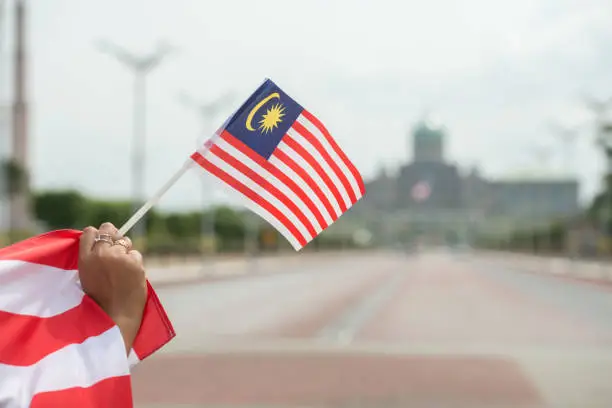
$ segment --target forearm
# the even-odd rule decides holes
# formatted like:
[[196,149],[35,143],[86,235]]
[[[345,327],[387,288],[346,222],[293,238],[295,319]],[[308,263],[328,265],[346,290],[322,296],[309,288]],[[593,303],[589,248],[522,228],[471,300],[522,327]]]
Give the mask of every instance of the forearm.
[[110,316],[113,320],[118,326],[122,336],[125,344],[126,354],[129,354],[132,348],[134,340],[135,339],[140,327],[141,319],[132,317],[122,316],[115,316],[117,317]]

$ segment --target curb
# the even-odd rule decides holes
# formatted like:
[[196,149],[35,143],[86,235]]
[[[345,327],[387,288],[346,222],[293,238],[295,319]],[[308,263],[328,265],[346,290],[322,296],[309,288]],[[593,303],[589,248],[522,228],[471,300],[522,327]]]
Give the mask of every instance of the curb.
[[547,257],[524,254],[490,252],[483,253],[488,260],[494,260],[515,269],[528,273],[552,276],[573,281],[587,283],[600,286],[610,286],[612,289],[612,266],[609,262],[601,263],[590,261],[574,260],[566,258],[556,257]]
[[[307,262],[326,261],[332,261],[336,259],[341,259],[347,254],[343,252],[323,252],[323,253],[289,254],[274,256],[265,256],[253,258],[228,258],[211,262],[207,264],[187,264],[169,265],[165,267],[156,267],[149,269],[150,273],[159,277],[149,277],[150,282],[154,288],[164,288],[198,283],[224,281],[240,278],[248,278],[296,271],[292,267],[298,264],[307,265]],[[172,278],[160,278],[165,272],[165,276],[171,275],[175,271],[176,277]],[[226,271],[214,271],[223,267]],[[214,272],[207,272],[206,268],[212,269]],[[183,269],[182,273],[176,273],[179,269]],[[363,252],[357,256],[367,254]],[[253,264],[256,268],[250,268]]]
[[[190,273],[187,275],[178,273],[176,278],[156,279],[149,279],[154,288],[162,288],[178,286],[197,283],[223,281],[231,280],[239,278],[264,276],[275,273],[281,273],[286,271],[279,270],[278,266],[282,264],[287,266],[291,266],[299,259],[296,255],[289,256],[267,257],[255,258],[254,264],[252,259],[247,258],[237,259],[227,259],[203,265],[181,265],[169,266],[165,268],[155,268],[154,271],[167,270],[169,274],[173,270],[178,270],[182,268],[189,269]],[[222,268],[226,271],[213,271]],[[206,268],[214,270],[207,273]],[[255,265],[255,268],[249,267]]]

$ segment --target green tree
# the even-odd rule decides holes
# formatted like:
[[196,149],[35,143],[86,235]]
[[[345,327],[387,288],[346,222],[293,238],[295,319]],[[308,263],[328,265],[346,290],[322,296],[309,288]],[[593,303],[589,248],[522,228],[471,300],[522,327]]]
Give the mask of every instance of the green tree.
[[562,251],[566,248],[567,232],[567,226],[560,222],[552,224],[549,230],[549,234],[550,242],[551,246],[554,251]]
[[94,226],[98,226],[104,222],[110,222],[114,224],[118,227],[128,220],[132,214],[133,210],[132,206],[130,202],[120,201],[115,202],[111,201],[93,200],[88,200],[88,209],[86,212],[87,216],[86,217],[85,224]]
[[[13,159],[8,159],[0,163],[1,176],[3,177],[2,183],[8,196],[9,200],[11,200],[20,194],[27,196],[29,194],[28,171],[20,163]],[[31,231],[18,230],[12,217],[8,237],[8,242],[16,242],[31,235]],[[0,237],[0,241],[2,241],[4,237]]]
[[171,236],[179,238],[184,237],[196,237],[200,235],[201,227],[201,214],[198,212],[192,212],[190,213],[173,213],[169,214],[164,217],[165,228]]
[[2,170],[4,177],[4,182],[9,198],[19,193],[26,192],[28,184],[28,174],[26,169],[13,159],[3,161],[2,166]]
[[147,227],[147,231],[149,235],[163,235],[168,234],[166,223],[166,219],[164,215],[154,210],[150,210],[147,215],[144,221]]
[[221,239],[232,240],[240,240],[245,238],[245,230],[244,217],[239,213],[229,207],[218,207],[213,210],[215,213],[215,232]]
[[37,219],[45,223],[47,227],[51,229],[70,228],[83,228],[88,220],[88,200],[79,192],[72,190],[67,190],[63,191],[49,191],[36,194],[33,199],[34,203],[34,211]]

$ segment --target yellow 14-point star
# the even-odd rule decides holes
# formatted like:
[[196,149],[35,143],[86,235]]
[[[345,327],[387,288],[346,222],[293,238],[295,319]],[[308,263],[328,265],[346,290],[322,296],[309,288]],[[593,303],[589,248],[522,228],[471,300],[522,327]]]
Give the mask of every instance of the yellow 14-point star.
[[274,130],[282,121],[282,117],[285,116],[285,107],[279,103],[278,103],[268,108],[268,109],[259,122],[259,129],[264,133],[268,133]]

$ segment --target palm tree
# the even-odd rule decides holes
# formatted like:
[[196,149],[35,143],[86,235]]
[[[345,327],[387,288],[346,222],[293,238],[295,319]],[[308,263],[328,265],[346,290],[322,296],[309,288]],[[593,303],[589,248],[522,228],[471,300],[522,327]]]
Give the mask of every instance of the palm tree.
[[2,162],[3,183],[5,187],[6,194],[11,198],[20,193],[23,193],[27,186],[27,173],[23,167],[15,159],[9,159]]
[[[3,192],[6,196],[11,206],[12,206],[13,199],[22,194],[27,193],[28,185],[28,176],[27,172],[20,163],[13,159],[9,159],[1,162],[1,169],[0,169],[2,178],[0,181],[3,185]],[[12,222],[13,218],[11,214],[11,225],[9,225],[9,242],[16,242],[19,238],[19,231],[16,231]]]

